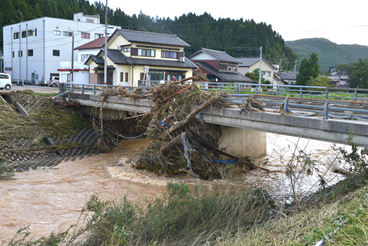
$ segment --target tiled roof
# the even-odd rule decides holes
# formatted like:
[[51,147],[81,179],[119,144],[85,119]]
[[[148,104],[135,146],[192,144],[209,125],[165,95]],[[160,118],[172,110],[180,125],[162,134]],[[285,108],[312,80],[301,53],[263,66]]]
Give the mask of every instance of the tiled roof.
[[202,48],[200,48],[202,49],[196,52],[190,56],[188,57],[191,59],[196,55],[200,53],[204,52],[212,56],[218,60],[222,62],[239,63],[236,59],[228,54],[224,51],[219,51],[210,49]]
[[147,43],[152,44],[166,45],[173,46],[190,47],[190,45],[175,35],[149,32],[137,31],[123,29],[119,29],[116,31],[128,41],[131,42]]
[[87,49],[100,48],[104,45],[105,37],[101,37],[92,41],[82,45],[75,48],[75,50]]
[[253,83],[253,80],[252,80],[245,76],[240,73],[234,72],[220,72],[219,70],[204,62],[196,61],[195,64],[203,68],[211,73],[224,81],[229,82],[238,82]]
[[240,64],[239,63],[239,67],[249,67],[256,63],[260,61],[260,57],[237,57],[239,58],[235,58]]
[[278,73],[275,73],[279,75],[281,80],[296,80],[296,75],[297,77],[298,72],[276,72]]

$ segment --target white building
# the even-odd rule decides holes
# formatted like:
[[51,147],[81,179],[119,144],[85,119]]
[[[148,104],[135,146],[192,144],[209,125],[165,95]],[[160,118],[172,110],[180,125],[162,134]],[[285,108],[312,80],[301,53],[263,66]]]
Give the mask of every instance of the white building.
[[[6,73],[11,74],[13,81],[20,81],[24,80],[25,83],[39,84],[43,81],[48,81],[51,76],[59,76],[60,62],[71,61],[73,48],[72,39],[74,34],[74,47],[80,46],[104,35],[105,30],[105,26],[100,23],[100,15],[85,15],[82,13],[76,13],[73,20],[44,17],[3,27],[4,53],[4,67]],[[120,26],[113,26],[109,25],[108,33],[113,33]],[[78,61],[78,55],[74,51],[74,61]]]

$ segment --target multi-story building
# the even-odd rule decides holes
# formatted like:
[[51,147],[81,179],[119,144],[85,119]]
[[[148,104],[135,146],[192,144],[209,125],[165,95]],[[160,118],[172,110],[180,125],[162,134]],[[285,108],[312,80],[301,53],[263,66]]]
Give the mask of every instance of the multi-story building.
[[[60,62],[67,61],[72,61],[72,57],[73,47],[80,46],[104,35],[105,31],[105,25],[100,23],[100,15],[85,15],[82,13],[76,13],[73,20],[44,17],[32,20],[14,24],[3,27],[4,53],[4,71],[12,76],[13,82],[16,81],[35,84],[39,84],[50,79],[50,77],[59,75]],[[108,33],[111,33],[121,27],[109,25]],[[74,62],[79,58],[74,54]],[[74,37],[74,46],[72,41]]]

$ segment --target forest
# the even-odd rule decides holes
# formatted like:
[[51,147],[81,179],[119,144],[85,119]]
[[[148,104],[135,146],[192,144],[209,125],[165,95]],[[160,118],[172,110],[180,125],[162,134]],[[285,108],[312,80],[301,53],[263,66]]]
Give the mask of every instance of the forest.
[[[298,57],[289,47],[285,46],[285,42],[281,35],[272,29],[271,24],[262,23],[256,23],[252,18],[251,20],[223,18],[216,19],[212,17],[210,13],[205,12],[200,15],[188,13],[174,19],[166,18],[152,17],[141,13],[130,16],[125,14],[123,9],[119,8],[113,9],[108,8],[108,23],[112,25],[117,25],[125,29],[148,31],[154,32],[175,34],[192,46],[186,49],[187,57],[202,47],[224,51],[235,57],[254,57],[260,55],[260,46],[262,46],[263,56],[269,60],[272,64],[278,64],[281,58],[283,70],[292,70]],[[105,7],[103,3],[97,2],[92,3],[84,0],[2,0],[2,7],[0,10],[0,42],[1,50],[3,47],[3,39],[2,28],[7,25],[42,17],[52,17],[66,19],[73,19],[73,13],[83,12],[85,14],[100,14],[102,24],[105,19]]]

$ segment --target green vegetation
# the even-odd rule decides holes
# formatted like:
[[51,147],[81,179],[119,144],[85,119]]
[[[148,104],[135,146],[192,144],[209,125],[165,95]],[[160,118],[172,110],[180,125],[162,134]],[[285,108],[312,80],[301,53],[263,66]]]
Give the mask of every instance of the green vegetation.
[[286,41],[285,44],[291,48],[299,57],[301,61],[302,60],[309,57],[309,54],[313,52],[318,54],[319,59],[318,63],[320,67],[323,72],[327,72],[330,67],[336,66],[340,64],[349,64],[358,61],[359,58],[368,58],[368,47],[361,45],[339,45],[328,40],[323,38],[313,38],[311,39],[304,39],[293,41]]
[[363,59],[358,59],[360,60],[356,63],[354,63],[353,68],[351,74],[349,78],[349,83],[352,88],[358,88],[356,87],[363,88],[368,88],[368,60],[366,61],[361,60]]
[[311,53],[308,59],[304,58],[300,66],[299,73],[296,78],[296,85],[307,85],[308,81],[317,77],[318,76],[320,72],[320,68],[318,64],[318,59],[319,61],[318,55],[315,53]]
[[[173,19],[167,18],[150,17],[142,13],[130,16],[124,13],[121,8],[108,10],[109,24],[120,26],[125,29],[146,31],[176,34],[185,41],[191,45],[191,47],[186,48],[186,55],[189,56],[202,47],[225,51],[229,54],[235,57],[254,56],[259,56],[259,47],[262,46],[264,55],[271,63],[277,62],[282,58],[285,69],[292,69],[294,64],[294,60],[298,59],[297,55],[286,45],[280,34],[273,30],[271,25],[262,22],[257,24],[252,18],[251,20],[223,18],[216,19],[206,12],[201,15],[189,13]],[[46,16],[67,19],[72,19],[74,13],[83,12],[86,14],[100,14],[102,24],[105,18],[105,5],[99,1],[93,3],[83,0],[55,0],[51,1],[45,0],[35,0],[31,1],[23,0],[14,1],[10,0],[3,0],[0,12],[0,46],[1,50],[3,47],[3,40],[2,27],[11,24],[29,20]]]

